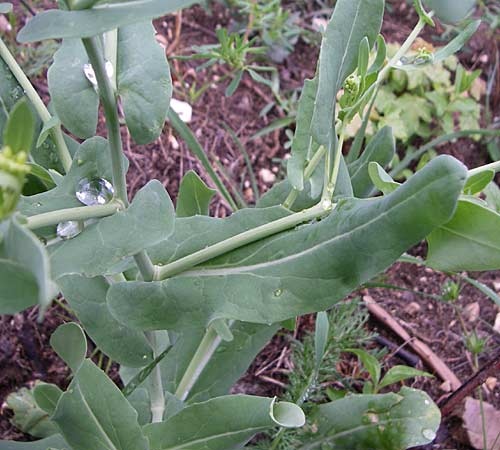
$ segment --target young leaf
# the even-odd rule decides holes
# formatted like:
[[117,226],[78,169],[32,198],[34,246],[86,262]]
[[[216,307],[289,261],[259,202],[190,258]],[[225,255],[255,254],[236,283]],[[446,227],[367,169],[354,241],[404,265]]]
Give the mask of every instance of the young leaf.
[[191,450],[200,450],[211,448],[220,450],[238,448],[248,442],[252,436],[259,432],[276,426],[301,427],[304,423],[303,413],[297,405],[276,403],[274,399],[241,395],[235,395],[215,398],[203,403],[198,403],[185,408],[165,422],[148,425],[143,429],[149,440],[153,450],[171,450],[184,448]]
[[99,101],[98,95],[92,84],[86,77],[84,71],[84,65],[88,63],[88,58],[81,40],[77,39],[65,39],[54,56],[54,62],[47,73],[49,89],[53,106],[58,116],[66,128],[77,137],[84,139],[95,135],[97,126]]
[[368,66],[370,53],[370,44],[366,35],[361,41],[359,46],[358,57],[358,68],[357,66],[358,75],[363,79],[366,75],[368,70]]
[[372,139],[358,160],[348,166],[355,197],[362,198],[369,197],[373,190],[373,185],[369,175],[369,166],[370,162],[376,162],[384,167],[392,161],[395,153],[395,139],[392,132],[392,128],[388,127],[383,127]]
[[456,37],[448,44],[444,47],[440,48],[434,55],[434,61],[436,62],[443,61],[460,50],[470,39],[475,33],[478,29],[481,23],[480,19],[472,22]]
[[378,163],[373,161],[369,163],[368,170],[370,178],[375,187],[379,190],[385,195],[389,194],[395,190],[400,186],[400,183],[395,182],[392,178]]
[[414,0],[414,6],[419,16],[420,20],[424,21],[426,24],[434,27],[436,25],[435,24],[432,18],[425,10],[422,4],[422,0]]
[[366,37],[371,49],[380,31],[384,9],[384,0],[338,0],[335,9],[323,39],[320,52],[318,89],[312,123],[312,130],[314,138],[320,145],[330,145],[332,127],[334,120],[336,97],[346,78],[355,70],[358,59],[360,42]]
[[464,199],[459,201],[457,209],[452,219],[447,223],[441,226],[428,236],[429,249],[427,257],[427,264],[437,270],[449,272],[493,270],[500,269],[500,236],[497,231],[500,226],[500,214],[474,201]]
[[359,349],[346,349],[347,352],[355,354],[359,359],[363,365],[365,369],[369,374],[374,386],[378,387],[380,379],[381,373],[381,366],[378,360],[372,355],[363,350]]
[[355,450],[371,450],[375,448],[380,450],[404,449],[427,444],[433,441],[441,420],[440,411],[425,392],[404,387],[398,394],[391,393],[380,395],[349,395],[342,399],[326,404],[320,405],[316,416],[317,424],[317,431],[314,436],[297,450],[318,450],[324,447]]
[[387,48],[386,43],[384,37],[380,34],[377,38],[376,44],[377,50],[376,58],[373,63],[368,70],[367,75],[378,73],[380,69],[384,66],[386,60],[387,52]]
[[53,384],[40,383],[35,386],[33,392],[34,398],[38,406],[49,415],[53,414],[57,406],[57,404],[63,392],[59,387]]
[[328,314],[325,312],[318,312],[316,317],[315,340],[315,367],[317,372],[321,365],[325,352],[328,341],[330,324],[329,323]]
[[209,207],[211,201],[216,192],[215,190],[209,188],[195,172],[190,170],[184,176],[180,183],[179,192],[177,199],[176,212],[176,217],[188,217],[198,215],[208,215]]
[[147,21],[176,11],[189,6],[196,2],[195,0],[171,0],[167,2],[163,0],[129,0],[121,3],[110,2],[102,7],[79,11],[48,10],[38,14],[30,20],[18,34],[18,41],[23,43],[40,41],[47,39],[70,38],[88,38],[110,30],[121,28],[124,26]]
[[70,322],[59,326],[50,338],[50,343],[55,352],[63,359],[73,372],[77,371],[85,359],[87,351],[87,342],[86,337],[81,327],[75,323]]
[[0,450],[45,450],[49,449],[54,450],[64,450],[68,449],[68,445],[64,439],[59,435],[55,435],[38,441],[30,442],[0,441]]
[[381,389],[385,387],[404,380],[421,376],[426,377],[434,377],[430,374],[410,367],[404,366],[394,366],[388,371],[380,382],[378,388]]
[[106,303],[106,296],[109,284],[104,277],[88,278],[78,275],[68,275],[59,279],[58,283],[65,298],[90,337],[100,350],[113,360],[129,367],[143,367],[153,362],[153,352],[144,334],[131,329],[118,323],[111,314]]
[[58,117],[56,116],[52,116],[43,126],[41,130],[37,139],[36,146],[39,147],[46,141],[49,136],[50,133],[53,128],[60,125],[61,123]]
[[29,153],[32,146],[35,124],[33,114],[26,99],[21,99],[10,112],[9,117],[4,132],[3,141],[4,145],[8,145],[14,154],[21,152]]
[[445,23],[457,23],[465,19],[469,15],[476,4],[476,0],[424,0],[431,10],[433,10],[438,18]]
[[149,446],[137,421],[137,413],[128,402],[114,383],[99,369],[89,360],[85,360],[76,373],[67,391],[61,396],[52,419],[58,426],[72,450],[148,450]]
[[228,97],[232,96],[237,89],[241,81],[244,72],[243,70],[239,70],[234,76],[232,80],[228,86],[225,92],[226,97]]
[[491,183],[495,176],[495,171],[491,170],[485,170],[487,171],[480,172],[469,177],[464,188],[464,193],[467,195],[473,195],[481,192]]
[[[210,316],[259,323],[275,323],[302,314],[325,310],[359,286],[387,268],[409,248],[451,217],[464,184],[467,172],[462,164],[450,157],[442,156],[433,160],[407,182],[388,196],[371,200],[343,199],[327,218],[243,247],[214,259],[187,272],[162,282],[125,282],[112,285],[106,297],[112,313],[121,322],[140,329],[167,329],[175,331],[196,325],[207,326]],[[226,220],[198,217],[184,220],[182,231],[188,241],[182,247],[182,252],[219,242],[221,235],[230,233],[226,224],[234,225],[235,215]],[[252,228],[249,222],[253,215],[270,214],[273,210],[242,211],[247,219],[246,226]],[[179,249],[180,242],[173,241],[170,248]],[[204,238],[196,239],[199,235],[196,230],[203,230]],[[181,252],[177,251],[170,259],[181,257]],[[364,252],[354,252],[352,248],[363,248]],[[224,286],[224,296],[220,295],[221,282]],[[209,232],[217,226],[217,234]],[[214,240],[206,242],[206,235]]]
[[118,32],[117,67],[117,77],[118,93],[122,102],[126,123],[134,140],[139,144],[146,144],[153,141],[159,137],[164,125],[172,94],[172,83],[169,66],[163,49],[156,40],[154,26],[148,22],[121,27]]

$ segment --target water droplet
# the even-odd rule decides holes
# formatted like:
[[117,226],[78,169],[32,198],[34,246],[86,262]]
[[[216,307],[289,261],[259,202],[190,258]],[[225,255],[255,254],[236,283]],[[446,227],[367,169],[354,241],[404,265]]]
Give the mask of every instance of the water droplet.
[[330,210],[332,207],[332,203],[330,199],[325,199],[324,201],[323,199],[322,206],[325,211],[326,211]]
[[112,78],[114,74],[114,69],[113,65],[110,61],[106,61],[105,66],[106,73],[109,79],[113,79]]
[[430,401],[428,400],[426,400],[424,401],[425,405],[430,405]]
[[41,207],[42,205],[42,203],[38,202],[37,202],[32,205],[35,207]]
[[283,294],[283,290],[281,289],[276,289],[273,294],[275,297],[279,297]]
[[429,429],[423,429],[422,432],[423,437],[428,440],[431,441],[432,441],[436,438],[436,434],[433,430]]
[[143,357],[141,357],[145,360],[149,358],[148,357],[147,355],[143,355]]
[[105,204],[111,201],[114,195],[114,187],[110,182],[102,178],[95,178],[91,179],[83,178],[78,184],[76,195],[77,199],[86,206],[99,205]]
[[83,65],[83,71],[86,77],[94,87],[97,87],[97,81],[94,70],[91,64],[87,63]]
[[58,223],[57,230],[57,236],[64,240],[68,240],[75,237],[81,233],[83,229],[83,227],[80,222],[76,221],[69,221],[65,222]]
[[77,165],[80,166],[84,164],[84,161],[82,159],[78,159],[77,161]]

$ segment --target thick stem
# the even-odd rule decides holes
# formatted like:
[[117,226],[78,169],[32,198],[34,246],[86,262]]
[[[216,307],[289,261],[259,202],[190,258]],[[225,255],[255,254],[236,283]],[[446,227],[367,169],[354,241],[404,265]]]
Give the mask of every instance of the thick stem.
[[207,261],[221,255],[241,247],[292,228],[296,226],[322,216],[330,212],[331,208],[326,208],[321,204],[311,208],[291,215],[252,229],[234,236],[230,238],[187,256],[161,267],[157,266],[156,269],[155,280],[163,280],[179,274]]
[[[150,394],[151,402],[150,406],[152,414],[152,422],[157,423],[162,421],[165,410],[165,400],[163,388],[160,364],[157,364],[153,370],[150,380]],[[157,334],[154,332],[145,332],[146,337],[150,343],[153,350],[155,360],[159,356],[160,352],[158,350]]]
[[[1,38],[0,40],[0,56],[7,65],[14,76],[24,91],[26,95],[33,105],[43,123],[47,123],[52,117],[49,111],[27,77]],[[70,153],[64,140],[64,137],[60,125],[58,125],[51,129],[50,133],[55,143],[59,158],[66,173],[69,171],[72,163],[72,158]]]
[[470,177],[478,174],[485,171],[489,171],[493,170],[495,172],[499,172],[500,170],[500,161],[496,161],[496,162],[481,166],[474,169],[469,170],[468,174],[469,176]]
[[58,224],[59,223],[69,221],[81,221],[90,219],[106,217],[114,214],[123,208],[121,202],[115,200],[105,205],[99,205],[79,207],[58,210],[28,217],[26,226],[30,229],[35,229]]
[[[324,146],[320,146],[311,159],[304,172],[304,182],[308,181],[311,177],[319,163],[325,154],[326,151]],[[298,197],[300,193],[300,191],[296,189],[292,189],[283,204],[284,207],[290,209]]]
[[118,198],[128,207],[128,199],[125,174],[123,163],[123,158],[122,143],[116,97],[110,80],[107,75],[105,68],[105,62],[99,47],[97,37],[87,38],[82,40],[91,64],[94,70],[104,111],[108,133],[108,138],[111,154],[113,181],[114,188]]
[[178,399],[182,401],[186,400],[191,390],[213,355],[220,344],[222,340],[213,328],[209,327],[202,340],[179,384],[175,394]]

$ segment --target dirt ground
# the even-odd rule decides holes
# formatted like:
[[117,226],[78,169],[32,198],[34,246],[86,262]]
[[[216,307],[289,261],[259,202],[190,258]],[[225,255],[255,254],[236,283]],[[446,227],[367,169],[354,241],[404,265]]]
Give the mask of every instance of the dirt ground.
[[[210,88],[195,102],[193,120],[190,126],[212,161],[219,160],[226,170],[229,180],[242,187],[249,204],[254,201],[244,160],[235,143],[222,126],[224,122],[232,128],[246,147],[257,175],[265,168],[280,178],[282,171],[281,161],[287,152],[283,146],[287,137],[282,129],[261,138],[250,140],[252,135],[278,118],[285,118],[285,112],[275,106],[265,118],[258,114],[273,98],[269,89],[245,76],[241,85],[234,95],[228,98],[224,94],[227,83],[217,83],[228,72],[218,65],[207,71],[195,72],[198,62],[171,59],[175,83],[174,98],[189,100],[186,86],[200,86],[210,82]],[[448,276],[423,267],[402,263],[394,266],[385,274],[384,282],[402,287],[409,291],[397,291],[377,288],[361,291],[360,295],[369,295],[381,305],[414,337],[427,344],[450,368],[463,383],[474,374],[471,356],[464,346],[463,334],[456,310],[474,312],[464,323],[469,330],[476,329],[480,337],[488,338],[487,350],[480,359],[480,365],[485,364],[495,353],[500,342],[500,335],[492,329],[500,309],[479,290],[464,284],[458,302],[452,305],[411,291],[439,296]],[[55,304],[42,324],[35,323],[36,311],[30,311],[14,316],[0,316],[0,405],[9,393],[38,379],[64,386],[68,381],[68,372],[57,356],[50,350],[48,339],[57,326],[68,319],[67,311]],[[127,181],[134,193],[149,180],[155,177],[163,182],[172,197],[176,197],[179,181],[185,172],[192,168],[206,179],[203,169],[167,125],[161,138],[155,143],[141,147],[136,146],[124,135],[128,158],[131,163]],[[169,56],[189,54],[191,46],[215,42],[216,26],[231,26],[232,18],[228,11],[217,3],[211,15],[199,6],[183,12],[181,23],[178,16],[170,16],[154,24],[167,45]],[[280,383],[272,382],[290,352],[287,341],[278,336],[262,352],[240,383],[247,393],[272,394],[281,393]],[[318,49],[300,40],[295,50],[278,68],[283,90],[298,89],[305,78],[313,76]],[[484,24],[461,57],[462,63],[469,69],[481,68],[485,77],[491,71],[498,56],[500,35],[490,36]],[[406,2],[391,1],[393,9],[384,22],[383,34],[388,42],[401,42],[409,33],[417,18]],[[441,147],[438,152],[451,154],[472,167],[489,162],[485,146],[467,138]],[[470,448],[457,442],[447,420],[439,434],[434,449],[465,449]],[[412,386],[425,389],[437,402],[449,393],[438,378],[415,382]],[[0,417],[0,437],[4,439],[28,440],[10,424],[7,410]],[[411,351],[407,342],[403,342],[373,318],[368,324],[369,328],[396,345]],[[500,293],[500,271],[470,275]],[[496,80],[491,97],[491,109],[498,118],[500,111],[500,80]],[[500,384],[492,390],[485,390],[485,400],[500,409]],[[223,217],[230,212],[219,198],[212,205],[212,214]],[[391,350],[383,362],[388,366],[403,363]],[[313,1],[305,2],[304,21],[310,21],[313,16]],[[19,22],[28,14],[19,2],[14,2]],[[443,30],[439,28],[424,35],[429,40],[435,40]],[[47,90],[41,76],[35,83],[42,93]],[[260,194],[270,187],[258,176]],[[303,327],[312,329],[313,321],[308,317],[301,321]],[[412,252],[420,255],[424,250],[421,245]],[[180,30],[180,39],[176,39],[176,24]],[[421,369],[430,370],[421,363]]]

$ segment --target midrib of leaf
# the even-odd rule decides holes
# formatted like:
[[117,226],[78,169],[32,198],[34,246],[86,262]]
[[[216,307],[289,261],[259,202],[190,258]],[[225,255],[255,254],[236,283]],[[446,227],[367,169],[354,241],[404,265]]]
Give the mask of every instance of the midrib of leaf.
[[[226,268],[205,269],[188,271],[178,275],[179,277],[188,276],[213,276],[234,274],[272,267],[271,266],[291,261],[308,254],[325,245],[328,245],[338,240],[345,238],[354,233],[369,227],[392,212],[393,210],[402,206],[420,194],[420,190],[413,194],[370,220],[344,233],[327,240],[321,242],[300,252],[284,257],[280,259],[251,265]],[[427,185],[427,189],[432,188],[433,185],[442,181],[440,177]],[[372,200],[360,200],[368,202]],[[262,250],[259,248],[256,252]]]
[[107,447],[111,450],[119,450],[110,439],[105,431],[102,427],[100,423],[87,401],[82,391],[78,385],[77,389],[81,396],[82,401],[91,418],[95,423],[98,430],[103,437]]
[[485,242],[478,238],[473,237],[463,233],[462,233],[442,225],[441,229],[466,240],[468,240],[482,246],[492,249],[496,251],[500,251],[500,247],[496,246],[495,245],[488,242]]
[[236,435],[244,433],[254,433],[265,430],[269,428],[268,426],[261,426],[259,427],[252,427],[235,431],[221,433],[204,438],[197,439],[186,442],[178,446],[172,447],[162,447],[158,450],[173,450],[190,449],[191,446],[198,444],[209,442],[213,440],[226,437],[230,437]]

